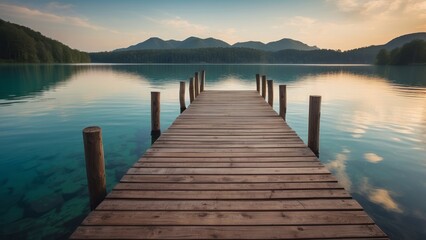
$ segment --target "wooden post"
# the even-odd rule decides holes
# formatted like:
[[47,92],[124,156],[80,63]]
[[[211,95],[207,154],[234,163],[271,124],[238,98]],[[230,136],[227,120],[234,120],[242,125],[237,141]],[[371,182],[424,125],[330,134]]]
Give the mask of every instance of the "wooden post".
[[285,122],[286,120],[287,101],[286,86],[286,85],[279,85],[279,93],[280,111],[279,113],[281,117],[282,117]]
[[199,83],[198,72],[195,72],[195,99],[199,94]]
[[256,74],[256,90],[259,94],[260,92],[260,74]]
[[201,79],[200,92],[203,92],[205,87],[205,70],[202,70],[201,73]]
[[85,156],[87,178],[90,198],[90,207],[93,211],[104,199],[106,195],[106,186],[105,171],[104,156],[102,140],[102,132],[100,127],[94,126],[83,129],[83,136]]
[[274,99],[273,94],[273,80],[267,80],[268,86],[268,102],[271,107],[273,107],[273,97]]
[[194,100],[194,78],[190,77],[192,78],[190,78],[189,89],[190,102],[191,104]]
[[151,92],[151,131],[152,143],[153,143],[159,138],[161,134],[160,125],[160,92]]
[[186,110],[185,99],[185,83],[186,82],[182,81],[181,80],[180,85],[179,97],[180,103],[180,111],[181,113]]
[[262,77],[262,96],[265,100],[266,98],[266,77],[264,74]]
[[319,145],[320,123],[320,114],[321,96],[310,96],[309,107],[309,116],[308,137],[308,147],[314,152],[317,157],[319,156]]

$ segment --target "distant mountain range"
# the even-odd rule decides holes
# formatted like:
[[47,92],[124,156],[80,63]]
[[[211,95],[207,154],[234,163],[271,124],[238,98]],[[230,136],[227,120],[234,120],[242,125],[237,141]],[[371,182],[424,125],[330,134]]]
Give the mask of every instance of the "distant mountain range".
[[289,49],[308,51],[309,50],[315,50],[320,49],[315,46],[310,46],[302,42],[291,39],[285,38],[278,41],[270,42],[266,44],[258,41],[254,41],[240,42],[231,45],[221,40],[213,38],[209,38],[203,39],[195,37],[190,37],[182,41],[172,40],[164,40],[157,37],[152,37],[145,41],[128,47],[114,50],[114,52],[121,51],[148,50],[180,49],[188,49],[211,48],[248,48],[265,51],[277,51]]

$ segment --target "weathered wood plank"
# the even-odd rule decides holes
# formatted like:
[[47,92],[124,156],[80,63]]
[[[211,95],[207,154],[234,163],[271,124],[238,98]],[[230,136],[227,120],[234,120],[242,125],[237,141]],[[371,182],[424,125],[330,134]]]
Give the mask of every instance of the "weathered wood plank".
[[350,199],[326,199],[304,200],[144,200],[126,199],[128,200],[107,199],[100,204],[97,210],[139,210],[152,211],[156,210],[197,211],[233,211],[268,210],[268,211],[275,210],[283,211],[281,210],[362,210],[362,208],[357,201]]
[[387,237],[376,225],[327,225],[325,226],[156,226],[158,227],[147,226],[80,226],[71,237],[71,239],[88,239],[92,238],[111,239],[289,239],[338,238],[358,238]]
[[217,152],[201,153],[197,152],[191,153],[182,153],[152,152],[148,152],[143,155],[146,157],[183,157],[187,158],[196,157],[286,157],[309,156],[314,156],[311,150],[301,148],[300,150],[296,150],[279,152],[253,152],[249,153],[245,152]]
[[181,182],[198,183],[275,183],[298,182],[333,182],[337,181],[335,177],[330,174],[289,175],[262,175],[259,174],[255,175],[124,175],[120,182],[138,182],[142,183],[151,182],[158,182],[177,183]]
[[215,157],[199,157],[185,158],[173,157],[143,157],[139,159],[139,162],[198,162],[213,163],[234,162],[255,163],[278,162],[293,162],[314,161],[318,161],[317,157],[311,156],[312,157],[296,156],[287,157],[285,156],[278,157]]
[[331,173],[323,166],[319,167],[291,168],[130,168],[126,174],[158,174],[169,175],[192,174],[215,175],[215,174],[224,175],[228,174],[235,175],[243,175],[250,174],[254,175],[265,174],[326,174]]
[[337,189],[321,189],[319,190],[255,190],[251,191],[243,190],[216,191],[206,190],[205,191],[197,190],[192,191],[186,190],[179,191],[145,190],[114,190],[106,196],[107,198],[114,199],[207,199],[215,200],[222,199],[296,199],[319,199],[350,198],[350,195],[345,190]]
[[180,162],[176,163],[172,162],[159,162],[161,163],[153,162],[148,162],[150,163],[142,162],[138,162],[133,165],[134,168],[160,168],[164,167],[173,168],[191,168],[189,167],[196,168],[275,168],[302,167],[318,167],[323,165],[318,161],[309,161],[307,162],[287,162],[261,163],[257,162],[251,163],[234,163],[230,162],[226,163],[221,163],[213,162],[215,163],[197,162]]
[[118,183],[114,189],[117,190],[184,190],[282,190],[297,189],[301,190],[310,189],[343,189],[338,183],[334,182],[318,182],[314,183],[208,183],[210,184],[202,183],[147,183],[143,184],[137,183]]
[[169,225],[173,225],[177,226],[184,225],[219,225],[223,226],[232,225],[252,225],[256,226],[287,225],[325,225],[334,224],[338,225],[345,224],[372,224],[373,222],[364,211],[272,211],[255,211],[233,212],[227,211],[217,212],[195,211],[100,211],[91,214],[83,221],[82,225],[93,225],[108,226],[121,225],[124,223],[129,226]]

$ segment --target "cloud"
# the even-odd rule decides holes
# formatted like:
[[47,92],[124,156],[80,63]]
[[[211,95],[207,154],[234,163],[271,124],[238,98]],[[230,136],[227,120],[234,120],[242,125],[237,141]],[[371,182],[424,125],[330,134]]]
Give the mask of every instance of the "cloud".
[[207,29],[207,27],[199,24],[191,23],[190,21],[183,19],[180,17],[176,17],[171,19],[160,20],[160,23],[167,26],[171,27],[176,28],[179,30],[189,31],[200,32],[205,32]]
[[[34,20],[59,24],[63,24],[95,30],[106,30],[106,28],[91,23],[86,19],[70,16],[62,16],[52,13],[48,12],[44,12],[36,9],[32,9],[27,7],[9,4],[0,3],[0,14],[2,17],[6,16],[13,19],[18,18],[23,18],[29,20]],[[55,5],[58,7],[59,5]]]
[[62,11],[65,10],[70,10],[74,7],[73,6],[72,4],[64,4],[57,2],[51,2],[47,4],[46,8],[49,10],[53,11],[62,10]]
[[368,16],[373,17],[402,17],[399,15],[403,14],[413,16],[420,18],[426,18],[426,2],[423,0],[327,0],[327,2],[337,7],[338,10],[346,13],[350,13],[364,17]]
[[309,17],[301,16],[295,16],[289,20],[288,25],[297,26],[309,26],[317,22],[317,20]]

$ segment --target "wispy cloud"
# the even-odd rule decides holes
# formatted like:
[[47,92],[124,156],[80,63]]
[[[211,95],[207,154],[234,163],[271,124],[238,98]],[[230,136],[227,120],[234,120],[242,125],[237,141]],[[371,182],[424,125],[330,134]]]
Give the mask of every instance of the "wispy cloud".
[[52,13],[17,5],[7,4],[0,3],[0,16],[10,18],[22,18],[26,19],[59,24],[63,24],[95,30],[106,30],[106,28],[97,25],[90,22],[89,20],[77,17],[71,16],[63,16]]
[[366,17],[401,17],[401,14],[409,15],[413,17],[424,18],[426,17],[426,2],[423,0],[327,0],[327,2],[332,4],[336,6],[338,10],[346,13],[350,13],[361,16]]
[[49,2],[46,7],[49,10],[55,11],[58,10],[70,10],[74,7],[73,6],[72,4],[65,4],[58,2]]
[[176,18],[160,20],[160,24],[161,23],[164,25],[169,26],[175,28],[177,28],[177,30],[190,31],[201,32],[205,32],[207,29],[207,27],[200,24],[196,24],[189,21],[180,17],[174,17]]

